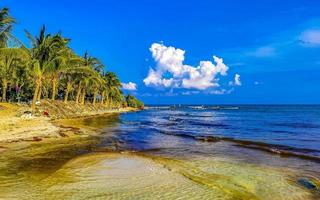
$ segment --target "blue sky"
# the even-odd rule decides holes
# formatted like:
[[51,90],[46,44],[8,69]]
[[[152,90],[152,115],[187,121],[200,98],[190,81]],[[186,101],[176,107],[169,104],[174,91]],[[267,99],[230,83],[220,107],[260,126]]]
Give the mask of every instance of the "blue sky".
[[[320,0],[287,0],[277,1],[273,0],[247,1],[226,0],[222,1],[206,0],[173,1],[165,0],[129,0],[117,1],[99,0],[83,1],[59,0],[51,1],[1,0],[0,5],[9,7],[13,16],[18,20],[13,33],[28,45],[24,32],[25,28],[35,35],[43,23],[51,33],[61,31],[63,35],[72,39],[71,46],[77,53],[82,54],[86,51],[102,60],[108,70],[116,72],[123,83],[129,83],[126,88],[137,89],[125,91],[134,94],[148,104],[185,103],[199,104],[288,103],[320,103]],[[215,62],[213,56],[217,56],[219,63]]]

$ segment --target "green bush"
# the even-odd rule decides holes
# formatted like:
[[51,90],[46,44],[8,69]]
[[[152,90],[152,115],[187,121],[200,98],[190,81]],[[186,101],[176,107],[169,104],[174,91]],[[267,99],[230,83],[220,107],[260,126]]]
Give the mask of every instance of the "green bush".
[[144,107],[144,103],[139,100],[135,97],[131,95],[127,95],[126,98],[127,107],[128,106],[130,107],[142,109]]

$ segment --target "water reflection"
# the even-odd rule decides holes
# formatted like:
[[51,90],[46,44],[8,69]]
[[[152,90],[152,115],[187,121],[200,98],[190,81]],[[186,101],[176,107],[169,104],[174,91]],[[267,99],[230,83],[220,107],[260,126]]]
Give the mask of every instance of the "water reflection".
[[[130,114],[102,116],[93,118],[65,120],[57,123],[66,127],[78,128],[85,133],[90,132],[91,134],[84,134],[79,137],[67,137],[56,140],[46,140],[39,142],[20,144],[8,151],[4,152],[0,155],[0,199],[72,199],[105,198],[132,199],[132,197],[140,199],[175,199],[180,198],[199,199],[319,199],[319,163],[294,157],[284,157],[238,146],[234,143],[225,141],[207,142],[177,135],[162,134],[156,127],[167,128],[183,128],[180,121],[167,116],[161,119],[157,118],[158,114],[130,113]],[[208,118],[217,117],[205,112],[199,117],[199,113],[193,113],[195,118]],[[167,121],[173,121],[174,125],[167,125]]]

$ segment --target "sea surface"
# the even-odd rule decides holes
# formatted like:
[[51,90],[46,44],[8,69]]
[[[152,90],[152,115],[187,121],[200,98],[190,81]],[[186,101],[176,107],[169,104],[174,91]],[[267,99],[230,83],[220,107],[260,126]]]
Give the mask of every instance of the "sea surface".
[[120,129],[126,131],[130,132],[130,137],[126,138],[127,134],[119,136],[127,142],[137,142],[132,146],[135,148],[147,149],[152,147],[152,141],[147,141],[151,136],[156,137],[156,135],[161,138],[164,135],[173,135],[178,137],[191,138],[198,140],[221,140],[233,142],[244,147],[249,147],[281,154],[301,156],[312,159],[320,160],[320,105],[230,105],[226,106],[208,105],[204,106],[200,105],[194,105],[174,106],[149,106],[143,111],[134,114],[122,115]]
[[[61,121],[66,136],[59,139],[49,139],[37,142],[18,143],[0,153],[0,199],[168,199],[172,199],[271,200],[320,200],[320,106],[316,105],[167,105],[149,105],[142,111],[66,120]],[[83,134],[88,130],[91,134]]]

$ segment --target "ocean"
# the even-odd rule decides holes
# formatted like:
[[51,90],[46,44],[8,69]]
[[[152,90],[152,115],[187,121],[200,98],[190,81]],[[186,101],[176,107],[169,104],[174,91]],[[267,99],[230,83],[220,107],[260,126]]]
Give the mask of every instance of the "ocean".
[[[121,122],[118,129],[127,133],[118,135],[119,139],[126,143],[131,143],[131,147],[137,150],[153,148],[154,137],[159,137],[170,136],[186,138],[193,140],[214,141],[228,141],[245,148],[249,148],[266,151],[276,154],[301,157],[308,159],[314,159],[320,161],[320,105],[227,105],[222,106],[216,105],[191,105],[175,106],[169,105],[161,106],[154,105],[147,106],[145,110],[138,112],[125,114],[120,117]],[[169,140],[162,145],[168,145]]]

